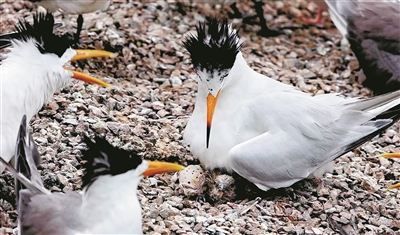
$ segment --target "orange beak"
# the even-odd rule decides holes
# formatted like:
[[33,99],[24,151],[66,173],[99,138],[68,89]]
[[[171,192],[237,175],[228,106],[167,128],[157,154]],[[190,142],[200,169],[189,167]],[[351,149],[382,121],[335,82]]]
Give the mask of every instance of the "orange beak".
[[379,156],[386,158],[400,158],[400,152],[396,153],[388,153],[382,154]]
[[[400,158],[400,152],[396,153],[388,153],[382,154],[379,156],[386,158]],[[387,188],[387,190],[391,190],[393,189],[400,188],[400,183],[398,183],[396,184],[391,186]]]
[[79,72],[67,69],[69,71],[74,74],[73,75],[72,78],[73,78],[89,83],[100,85],[106,87],[110,87],[111,85],[101,80],[86,74]]
[[71,60],[71,61],[75,61],[89,58],[100,57],[109,57],[113,58],[117,56],[114,53],[106,51],[100,50],[73,50],[77,53]]
[[[71,60],[71,61],[75,61],[89,58],[98,57],[115,57],[115,54],[107,51],[97,50],[75,50],[76,54]],[[73,78],[84,81],[84,82],[96,84],[106,87],[110,87],[111,85],[101,80],[86,74],[79,72],[67,69],[69,71],[73,74],[72,78]]]
[[174,172],[179,171],[184,169],[185,168],[181,165],[174,163],[163,162],[155,161],[146,161],[149,163],[149,167],[148,168],[142,175],[145,177],[151,176],[157,174],[165,173],[170,172]]
[[211,93],[208,94],[207,99],[207,122],[206,139],[206,148],[210,147],[209,146],[209,141],[211,128],[213,116],[217,101],[221,90],[219,90],[215,98]]

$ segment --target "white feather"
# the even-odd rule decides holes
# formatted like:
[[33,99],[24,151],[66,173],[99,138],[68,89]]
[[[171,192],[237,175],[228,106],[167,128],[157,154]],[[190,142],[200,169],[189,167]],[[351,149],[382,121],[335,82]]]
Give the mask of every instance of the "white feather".
[[[0,68],[0,155],[5,161],[10,161],[13,156],[15,148],[15,142],[21,118],[25,113],[28,121],[41,109],[43,105],[50,101],[53,96],[54,92],[67,85],[73,74],[62,67],[76,54],[71,48],[67,49],[61,58],[52,53],[47,53],[43,54],[36,48],[35,43],[38,43],[34,39],[30,39],[26,42],[22,41],[13,41],[11,50],[7,55]],[[3,172],[5,167],[0,162],[0,173]]]
[[388,120],[368,121],[378,114],[400,104],[400,91],[368,100],[346,99],[334,94],[312,96],[297,90],[293,87],[276,81],[254,71],[246,63],[241,53],[239,53],[220,93],[215,109],[211,129],[209,148],[206,148],[206,118],[207,108],[206,99],[208,91],[205,77],[199,84],[195,108],[184,133],[184,142],[190,145],[190,149],[194,156],[199,158],[200,162],[207,168],[223,168],[229,171],[234,171],[255,184],[261,189],[266,190],[273,188],[287,187],[300,180],[308,177],[313,173],[341,155],[346,146],[372,133],[392,121]]

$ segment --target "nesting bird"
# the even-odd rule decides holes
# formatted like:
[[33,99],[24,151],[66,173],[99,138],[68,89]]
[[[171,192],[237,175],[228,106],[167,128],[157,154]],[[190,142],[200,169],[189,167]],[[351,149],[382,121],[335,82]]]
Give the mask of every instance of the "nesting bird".
[[137,188],[141,178],[157,174],[182,170],[182,166],[177,164],[162,162],[152,162],[143,160],[135,153],[116,148],[100,137],[95,137],[95,143],[85,136],[84,140],[88,148],[83,154],[83,159],[87,161],[84,165],[83,192],[52,193],[44,187],[36,167],[34,156],[37,151],[36,146],[31,136],[26,130],[26,116],[23,116],[19,130],[16,146],[16,169],[0,158],[16,179],[16,188],[18,212],[19,216],[18,229],[20,234],[97,234],[101,233],[142,234],[142,226],[141,207],[137,195]]
[[105,10],[110,6],[111,0],[67,0],[69,1],[63,0],[29,0],[37,5],[41,6],[47,10],[52,13],[59,10],[63,13],[68,14],[79,14],[77,21],[77,31],[75,35],[75,42],[79,41],[80,32],[81,32],[83,24],[83,18],[82,14],[94,12],[100,10]]
[[189,35],[183,43],[189,54],[198,78],[198,90],[194,111],[184,132],[184,142],[188,144],[193,155],[199,159],[202,165],[210,169],[219,168],[234,171],[251,182],[264,191],[274,188],[287,187],[302,179],[313,176],[322,176],[332,165],[333,160],[361,145],[393,124],[400,118],[400,91],[395,92],[369,99],[361,100],[353,98],[343,98],[337,94],[311,95],[300,91],[292,86],[284,84],[258,73],[249,67],[243,57],[238,32],[225,20],[219,21],[214,18],[208,18],[206,22],[197,25],[197,35]]
[[344,37],[350,42],[351,48],[357,58],[365,76],[365,80],[361,81],[363,85],[369,88],[378,94],[394,91],[400,89],[400,36],[399,32],[400,26],[400,0],[385,1],[347,0],[346,1],[338,0],[324,0],[328,7],[331,18],[335,25]]
[[[0,114],[0,155],[5,161],[10,161],[13,156],[15,149],[15,139],[17,135],[20,117],[25,114],[29,120],[41,109],[43,105],[50,101],[54,92],[66,86],[72,78],[108,87],[108,84],[98,79],[82,73],[64,68],[66,62],[98,56],[112,57],[113,53],[95,50],[74,50],[69,46],[74,42],[70,38],[53,34],[54,20],[53,16],[49,14],[38,13],[34,18],[34,22],[32,25],[24,21],[19,22],[16,26],[18,32],[18,36],[8,42],[11,45],[10,52],[6,54],[4,59],[0,67],[0,103],[1,107]],[[4,166],[0,164],[0,173],[4,171]]]

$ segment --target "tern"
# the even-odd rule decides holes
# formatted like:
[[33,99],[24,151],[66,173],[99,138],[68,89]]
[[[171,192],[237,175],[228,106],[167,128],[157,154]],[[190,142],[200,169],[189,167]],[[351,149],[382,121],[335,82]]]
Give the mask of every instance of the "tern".
[[287,187],[302,179],[314,176],[321,177],[332,165],[333,160],[357,147],[393,124],[400,116],[400,91],[368,99],[343,98],[337,94],[312,95],[299,91],[294,87],[277,81],[256,72],[248,66],[241,52],[241,43],[237,32],[225,19],[220,21],[214,18],[209,18],[197,26],[197,35],[190,35],[184,40],[183,45],[189,53],[194,69],[198,75],[198,89],[194,111],[184,131],[184,143],[188,144],[193,155],[199,159],[202,165],[209,169],[222,168],[230,172],[234,171],[254,184],[262,190]]
[[[388,153],[382,154],[379,156],[386,158],[399,158],[400,160],[400,152],[396,152],[398,153]],[[387,188],[387,190],[395,189],[400,188],[400,183],[396,183],[398,184],[395,184]]]
[[[9,161],[12,159],[15,149],[15,139],[17,135],[20,117],[26,113],[29,120],[41,109],[43,105],[49,102],[53,96],[54,92],[66,86],[72,78],[108,87],[108,84],[98,79],[76,71],[69,70],[63,67],[67,62],[87,58],[98,56],[112,57],[114,54],[110,52],[94,50],[74,50],[69,47],[73,42],[66,36],[58,36],[53,33],[54,17],[50,14],[38,13],[34,18],[33,25],[21,20],[16,26],[19,37],[10,41],[10,52],[5,55],[5,58],[0,66],[0,155],[4,160]],[[0,163],[0,173],[4,172],[4,166]]]
[[357,0],[326,0],[325,3],[328,7],[331,18],[335,25],[344,37],[349,41],[352,50],[356,56],[365,76],[361,81],[364,86],[369,88],[378,94],[386,93],[391,91],[400,90],[400,35],[398,32],[400,28],[400,0],[394,0],[375,1]]
[[37,152],[36,146],[31,136],[27,131],[26,117],[24,114],[20,126],[16,146],[16,169],[0,158],[17,180],[15,188],[16,193],[19,218],[18,225],[19,234],[108,234],[112,233],[127,234],[142,234],[142,226],[141,207],[137,195],[137,188],[141,178],[157,174],[182,170],[183,166],[173,163],[145,161],[134,152],[129,152],[112,146],[106,140],[99,137],[95,137],[95,143],[85,136],[84,141],[88,148],[83,154],[83,158],[86,162],[83,166],[84,170],[82,192],[52,193],[44,187],[37,169],[34,157]]
[[69,14],[79,14],[77,21],[77,32],[75,35],[75,42],[79,41],[80,32],[81,32],[83,24],[83,18],[82,14],[94,12],[100,10],[105,11],[109,6],[112,0],[29,0],[37,5],[41,6],[47,10],[52,13],[58,11],[58,10],[64,13]]

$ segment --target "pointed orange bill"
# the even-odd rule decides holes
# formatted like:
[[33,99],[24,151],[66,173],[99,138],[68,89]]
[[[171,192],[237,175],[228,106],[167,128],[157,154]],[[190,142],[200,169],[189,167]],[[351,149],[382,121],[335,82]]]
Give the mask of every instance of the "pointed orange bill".
[[[398,153],[388,153],[382,154],[379,156],[386,158],[400,158],[400,152],[396,152]],[[391,190],[393,189],[400,188],[400,183],[398,183],[396,184],[391,186],[387,188],[387,190]]]
[[184,166],[174,163],[163,162],[155,161],[146,161],[149,163],[149,167],[148,168],[142,175],[145,177],[151,176],[157,174],[179,171],[184,169]]
[[111,52],[100,50],[73,50],[77,53],[71,60],[71,61],[75,61],[89,58],[98,57],[111,57],[111,58],[115,57],[115,54]]
[[400,152],[396,153],[388,153],[382,154],[379,156],[386,158],[400,158]]
[[221,90],[219,90],[215,98],[211,93],[208,94],[207,99],[207,122],[206,139],[206,148],[210,147],[209,146],[209,141],[211,128],[213,116],[217,101]]
[[72,78],[73,78],[89,83],[91,83],[99,85],[106,87],[110,87],[111,85],[101,80],[86,74],[79,72],[67,69],[65,69],[69,71],[74,74],[73,75]]
[[398,183],[396,184],[391,186],[386,189],[387,190],[397,189],[400,188],[400,183]]
[[[75,61],[89,58],[98,57],[115,57],[115,54],[111,52],[100,50],[73,50],[77,53],[76,54],[71,60],[71,61]],[[101,80],[86,74],[79,72],[67,69],[69,71],[73,74],[72,78],[73,78],[84,81],[84,82],[91,83],[99,85],[106,87],[110,87],[111,85]]]

